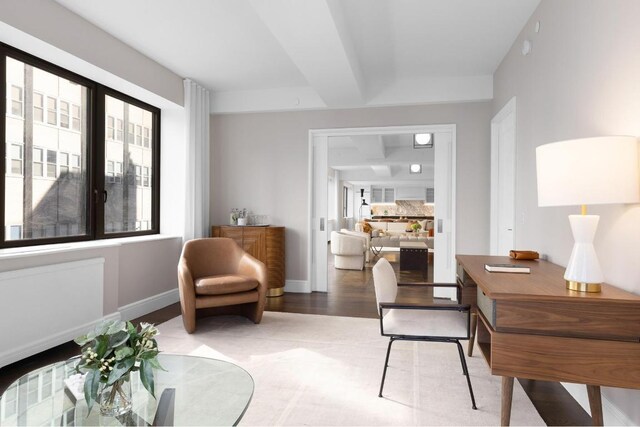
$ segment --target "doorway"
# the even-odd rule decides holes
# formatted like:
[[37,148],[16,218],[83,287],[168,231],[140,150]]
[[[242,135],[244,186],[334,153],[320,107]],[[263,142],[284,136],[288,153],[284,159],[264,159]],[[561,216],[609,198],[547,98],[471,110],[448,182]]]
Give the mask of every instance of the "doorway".
[[[435,253],[433,281],[438,282],[455,282],[455,156],[456,126],[452,125],[395,126],[389,127],[309,130],[309,192],[311,196],[309,204],[309,249],[308,266],[310,274],[311,291],[327,292],[327,267],[328,263],[327,244],[330,232],[328,221],[329,216],[328,191],[328,147],[329,137],[356,137],[378,135],[411,135],[432,133],[435,138],[434,150],[435,162],[434,182],[436,190],[434,196],[434,220],[435,228],[433,247]],[[436,297],[455,299],[455,290],[438,287]]]
[[490,255],[499,255],[504,256],[508,255],[510,250],[515,248],[515,235],[516,231],[515,210],[516,138],[516,100],[514,96],[496,115],[491,122],[491,189],[490,212]]

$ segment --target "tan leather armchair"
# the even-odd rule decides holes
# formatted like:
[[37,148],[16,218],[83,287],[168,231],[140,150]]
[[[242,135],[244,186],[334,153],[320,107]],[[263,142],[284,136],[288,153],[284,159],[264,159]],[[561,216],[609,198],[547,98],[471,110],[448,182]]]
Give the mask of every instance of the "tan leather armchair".
[[183,248],[178,267],[179,290],[183,321],[185,329],[188,333],[194,333],[196,326],[196,316],[224,314],[240,314],[259,324],[261,320],[266,299],[267,281],[267,271],[264,264],[241,249],[231,238],[204,238],[187,241]]

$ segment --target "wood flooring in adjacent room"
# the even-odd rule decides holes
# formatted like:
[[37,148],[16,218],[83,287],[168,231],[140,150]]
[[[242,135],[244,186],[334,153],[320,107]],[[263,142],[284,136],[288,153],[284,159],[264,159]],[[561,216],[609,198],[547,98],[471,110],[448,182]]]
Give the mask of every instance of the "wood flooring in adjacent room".
[[[363,271],[333,269],[332,258],[330,254],[328,293],[304,294],[286,293],[281,297],[267,299],[266,310],[271,311],[338,316],[377,318],[375,295],[373,285],[372,268],[377,259],[372,257],[372,262],[365,266]],[[520,380],[521,384],[543,419],[549,425],[591,425],[590,417],[559,383],[538,381]],[[72,341],[7,366],[0,369],[0,392],[4,391],[12,382],[28,372],[56,361],[62,360],[78,354],[78,346]],[[136,319],[133,323],[146,322],[158,324],[180,315],[180,307],[177,303]],[[398,271],[399,252],[383,252],[382,256],[388,259]],[[414,281],[422,279],[419,274],[398,273],[400,281]],[[430,288],[422,289],[414,285],[409,292],[430,293]],[[430,265],[427,281],[432,280],[432,265]]]

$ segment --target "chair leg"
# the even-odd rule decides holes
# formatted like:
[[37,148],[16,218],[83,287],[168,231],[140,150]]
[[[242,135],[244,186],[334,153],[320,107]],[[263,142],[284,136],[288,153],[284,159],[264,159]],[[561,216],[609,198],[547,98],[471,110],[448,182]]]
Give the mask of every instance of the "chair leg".
[[474,395],[469,375],[464,353],[462,346],[459,341],[456,340],[456,342],[464,374],[466,377],[467,382],[472,402],[472,407],[475,411],[477,409]]
[[382,397],[382,393],[386,375],[390,353],[391,347],[393,343],[394,339],[390,338],[389,344],[387,350],[385,361],[382,378],[379,393],[379,397]]

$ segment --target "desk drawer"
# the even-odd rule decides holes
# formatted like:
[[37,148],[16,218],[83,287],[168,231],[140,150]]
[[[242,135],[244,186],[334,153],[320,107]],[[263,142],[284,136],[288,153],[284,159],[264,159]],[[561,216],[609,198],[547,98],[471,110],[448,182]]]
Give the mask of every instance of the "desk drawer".
[[462,265],[462,264],[458,263],[457,266],[457,278],[461,285],[466,286],[476,286],[476,284],[472,278],[467,274]]
[[484,315],[494,329],[496,328],[496,301],[486,296],[482,290],[478,286],[477,291],[477,305],[479,309]]

